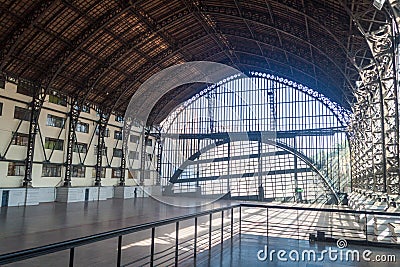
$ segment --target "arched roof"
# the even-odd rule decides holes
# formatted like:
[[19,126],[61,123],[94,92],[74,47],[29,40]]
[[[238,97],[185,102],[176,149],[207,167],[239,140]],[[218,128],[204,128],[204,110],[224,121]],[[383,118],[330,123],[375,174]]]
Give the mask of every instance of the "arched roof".
[[[363,65],[362,61],[371,55],[363,36],[352,19],[360,14],[367,18],[360,22],[368,29],[371,20],[385,20],[384,12],[373,8],[371,0],[231,0],[224,1],[210,0],[137,0],[126,1],[110,0],[57,0],[53,1],[37,0],[3,0],[0,4],[0,71],[3,75],[30,81],[46,88],[51,88],[72,96],[85,97],[88,102],[113,108],[115,112],[124,112],[130,98],[144,81],[152,75],[169,66],[195,60],[206,60],[228,64],[244,72],[251,70],[262,70],[292,79],[319,91],[345,107],[349,107],[354,100],[353,89],[358,78],[358,72],[355,65]],[[199,89],[197,85],[173,92],[160,100],[160,107],[172,109],[178,103],[188,98]]]

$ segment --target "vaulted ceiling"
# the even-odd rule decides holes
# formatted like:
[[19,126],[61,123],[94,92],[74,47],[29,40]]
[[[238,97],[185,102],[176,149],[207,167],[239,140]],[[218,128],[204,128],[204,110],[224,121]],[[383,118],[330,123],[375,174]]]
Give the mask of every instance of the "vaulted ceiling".
[[[110,107],[117,112],[124,112],[130,98],[144,81],[159,71],[169,66],[194,60],[213,61],[230,65],[242,71],[259,70],[276,74],[299,82],[319,91],[345,107],[349,107],[354,100],[353,92],[358,76],[357,66],[370,56],[367,43],[353,20],[359,14],[372,19],[385,19],[384,13],[372,7],[372,0],[225,0],[150,0],[127,1],[109,0],[57,0],[53,1],[25,0],[0,0],[0,71],[3,75],[39,84],[44,88],[51,88],[75,97],[84,97],[87,102]],[[178,103],[188,98],[199,89],[198,85],[175,91],[162,98],[153,113],[170,110]],[[365,28],[369,27],[367,18],[363,20]]]

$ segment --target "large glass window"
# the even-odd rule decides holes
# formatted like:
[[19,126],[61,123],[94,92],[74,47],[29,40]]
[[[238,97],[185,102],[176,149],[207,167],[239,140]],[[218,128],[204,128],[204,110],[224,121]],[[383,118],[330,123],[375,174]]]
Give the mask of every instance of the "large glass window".
[[115,117],[115,121],[119,122],[123,122],[124,121],[124,117],[120,115],[116,115]]
[[[107,168],[103,167],[101,173],[101,178],[105,178],[106,176],[106,169]],[[92,178],[95,178],[96,176],[96,168],[93,168],[92,171]]]
[[[172,187],[172,192],[177,193],[195,192],[200,187],[203,195],[213,195],[230,193],[232,197],[248,197],[259,198],[259,188],[264,188],[263,197],[270,201],[324,202],[332,195],[337,195],[341,192],[348,192],[350,183],[349,147],[346,132],[350,112],[321,94],[309,88],[289,80],[263,73],[250,73],[250,79],[231,77],[216,85],[211,85],[185,103],[176,108],[162,123],[163,143],[161,169],[161,183]],[[148,170],[155,169],[154,164],[148,163]],[[150,156],[146,154],[148,161]]]
[[[105,156],[107,155],[107,147],[104,146],[102,150],[102,155]],[[95,145],[94,148],[94,155],[97,155],[97,145]]]
[[88,105],[83,105],[82,108],[82,112],[86,113],[90,113],[90,106]]
[[17,93],[29,96],[33,96],[34,95],[34,91],[36,90],[34,85],[31,83],[23,80],[19,80],[18,82],[17,89]]
[[146,142],[146,146],[152,146],[152,139],[147,139]]
[[[110,135],[110,130],[111,129],[107,128],[106,127],[104,135],[105,137],[109,137]],[[96,126],[96,130],[95,134],[98,135],[99,135],[99,130],[98,126]]]
[[140,137],[136,135],[130,135],[130,142],[138,144],[140,139]]

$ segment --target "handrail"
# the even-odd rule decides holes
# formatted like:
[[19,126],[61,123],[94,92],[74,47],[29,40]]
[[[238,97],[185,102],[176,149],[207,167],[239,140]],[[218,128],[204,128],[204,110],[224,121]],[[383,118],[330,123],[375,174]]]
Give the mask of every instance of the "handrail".
[[83,237],[42,246],[9,253],[0,255],[0,265],[27,259],[57,252],[89,244],[116,237],[141,231],[174,223],[181,221],[214,213],[221,211],[240,207],[240,204],[233,204],[233,205],[195,213],[186,215],[182,215],[177,217],[165,219],[155,222],[141,224],[136,226],[132,226]]
[[160,220],[156,222],[152,222],[123,228],[92,235],[69,240],[38,247],[23,250],[0,255],[0,265],[10,263],[53,253],[97,242],[104,240],[121,236],[170,224],[215,213],[242,207],[253,208],[282,209],[280,210],[299,210],[325,212],[336,212],[353,214],[372,215],[379,215],[396,217],[400,217],[400,213],[394,213],[378,211],[365,211],[346,209],[330,208],[287,206],[266,204],[248,203],[240,203],[204,211],[197,212],[190,214],[178,216],[177,217]]
[[263,208],[276,209],[303,210],[311,211],[332,212],[336,212],[353,214],[372,215],[376,215],[391,216],[400,217],[400,213],[391,212],[387,212],[368,210],[364,211],[347,209],[327,208],[320,208],[306,207],[290,206],[276,205],[249,203],[240,203],[242,204],[238,204],[242,207],[252,207]]

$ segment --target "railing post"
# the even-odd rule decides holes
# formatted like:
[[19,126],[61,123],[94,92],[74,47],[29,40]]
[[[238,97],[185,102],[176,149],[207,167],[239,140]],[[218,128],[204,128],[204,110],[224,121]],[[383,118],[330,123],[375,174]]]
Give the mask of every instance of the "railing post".
[[267,240],[269,240],[269,210],[267,207]]
[[239,235],[241,235],[242,229],[242,208],[240,205],[239,210]]
[[122,248],[122,236],[118,236],[118,246],[117,261],[117,267],[120,267],[121,266],[121,262]]
[[150,267],[153,267],[154,265],[154,260],[155,244],[155,227],[152,228],[151,243],[151,248],[150,263]]
[[212,213],[210,213],[209,218],[209,250],[211,250],[211,246],[212,240],[211,241],[212,231]]
[[224,210],[222,210],[221,215],[221,245],[223,245],[223,241],[224,229]]
[[198,219],[199,218],[195,217],[195,226],[194,241],[194,262],[196,262],[197,254],[197,235]]
[[[330,226],[331,238],[333,238],[333,216],[332,212],[329,212],[330,221],[329,219],[330,223]],[[340,212],[339,215],[340,217]]]
[[368,224],[367,226],[368,222],[366,209],[365,211],[364,209],[365,219],[365,229],[366,241],[368,244]]
[[234,216],[233,208],[231,208],[231,241],[234,241],[232,240],[233,238],[234,224],[234,219],[233,214]]
[[74,250],[75,248],[74,247],[70,249],[69,265],[69,267],[73,267],[74,265]]
[[176,222],[176,228],[175,245],[175,267],[179,266],[178,265],[178,258],[179,254],[178,254],[179,238],[179,222],[180,221]]

